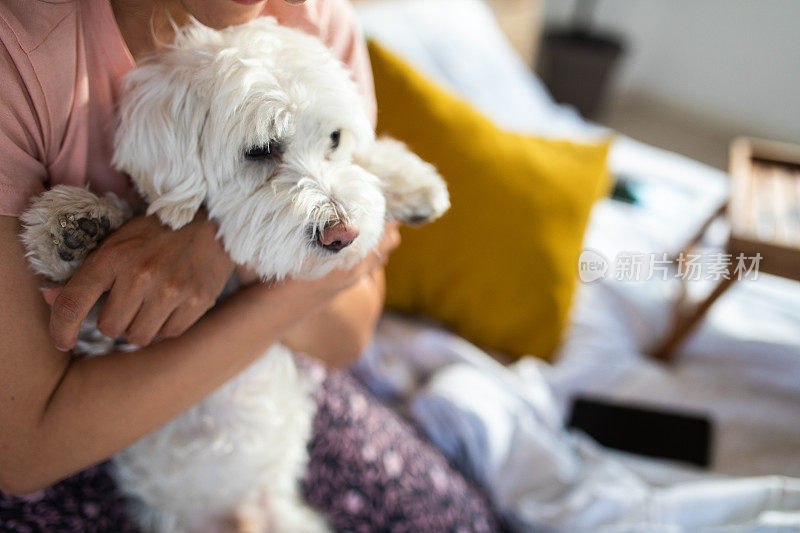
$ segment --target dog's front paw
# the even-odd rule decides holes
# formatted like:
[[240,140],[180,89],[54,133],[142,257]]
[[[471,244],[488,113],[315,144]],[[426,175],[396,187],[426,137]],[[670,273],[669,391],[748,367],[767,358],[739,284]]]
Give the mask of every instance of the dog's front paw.
[[357,156],[357,162],[380,179],[387,205],[387,219],[418,225],[430,222],[444,214],[450,207],[449,195],[444,181],[433,166],[412,153],[404,144],[396,140],[384,137],[379,139],[367,150]]
[[35,198],[31,206],[21,217],[24,226],[21,238],[26,248],[29,261],[37,272],[57,282],[62,282],[68,279],[100,241],[130,217],[130,212],[125,203],[112,194],[100,197],[83,188],[70,186],[56,186]]
[[434,221],[445,213],[450,207],[449,195],[445,183],[431,167],[429,175],[419,174],[415,175],[415,182],[404,182],[401,187],[386,190],[387,210],[387,218],[413,225],[421,225]]

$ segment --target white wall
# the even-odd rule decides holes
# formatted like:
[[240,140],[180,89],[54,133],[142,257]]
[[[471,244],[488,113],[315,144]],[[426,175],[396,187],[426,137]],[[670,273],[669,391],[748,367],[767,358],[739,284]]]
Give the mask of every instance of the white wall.
[[[735,133],[771,137],[800,143],[800,0],[599,0],[595,19],[597,28],[616,31],[626,38],[630,49],[619,70],[612,94],[614,99],[639,98],[696,116],[699,122],[708,122]],[[547,0],[546,19],[548,24],[565,22],[571,12],[573,0]]]

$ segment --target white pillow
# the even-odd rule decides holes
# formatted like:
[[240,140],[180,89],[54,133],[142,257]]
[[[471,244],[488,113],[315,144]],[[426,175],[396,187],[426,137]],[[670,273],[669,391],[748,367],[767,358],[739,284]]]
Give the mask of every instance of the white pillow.
[[496,23],[491,9],[482,0],[388,0],[357,4],[357,11],[366,34],[393,51],[435,80],[455,91],[500,125],[514,131],[551,137],[582,138],[589,132],[596,132],[596,128],[583,121],[577,113],[569,107],[556,104],[542,83],[519,56]]

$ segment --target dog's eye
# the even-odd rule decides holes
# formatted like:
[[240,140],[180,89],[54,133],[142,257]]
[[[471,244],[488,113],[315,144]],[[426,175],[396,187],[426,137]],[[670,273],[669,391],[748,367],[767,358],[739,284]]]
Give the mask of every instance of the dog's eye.
[[341,136],[341,130],[337,129],[330,134],[331,148],[332,150],[336,150],[338,147],[340,142]]
[[257,161],[271,159],[276,159],[280,157],[282,153],[282,145],[274,140],[263,145],[250,147],[244,154],[246,160]]

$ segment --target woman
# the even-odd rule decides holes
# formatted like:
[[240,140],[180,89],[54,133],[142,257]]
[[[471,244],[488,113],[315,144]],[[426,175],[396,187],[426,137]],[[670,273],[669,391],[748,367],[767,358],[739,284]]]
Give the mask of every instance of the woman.
[[[127,179],[110,168],[112,118],[125,72],[174,36],[173,22],[181,25],[192,17],[216,29],[242,23],[264,14],[320,37],[351,69],[373,118],[376,111],[368,59],[350,9],[345,0],[318,0],[302,6],[303,0],[135,0],[55,1],[5,0],[0,5],[0,234],[0,297],[0,490],[0,528],[26,527],[123,530],[130,526],[102,466],[89,469],[176,416],[242,370],[276,341],[335,366],[342,366],[359,353],[371,337],[383,303],[383,262],[399,240],[396,226],[388,226],[378,251],[348,271],[336,271],[320,280],[251,285],[211,309],[235,266],[214,237],[216,229],[203,213],[178,232],[162,227],[154,217],[138,216],[104,240],[65,287],[39,293],[38,283],[24,261],[17,218],[33,194],[58,183],[89,185],[97,192],[113,191],[134,201]],[[367,396],[344,374],[332,373],[321,383],[306,491],[310,501],[324,509],[336,528],[349,529],[407,526],[415,529],[491,528],[493,522],[484,500],[407,426]],[[107,335],[125,337],[142,349],[90,359],[71,359],[80,321],[104,291],[109,294],[97,327]],[[354,418],[340,398],[363,399],[369,407]],[[382,443],[373,460],[360,453],[367,440]],[[11,497],[36,492],[80,470],[79,474],[28,499]],[[382,467],[388,457],[405,465],[402,473]],[[357,470],[373,466],[380,471],[368,482]],[[425,476],[440,471],[438,481]],[[157,335],[165,340],[150,344]]]

